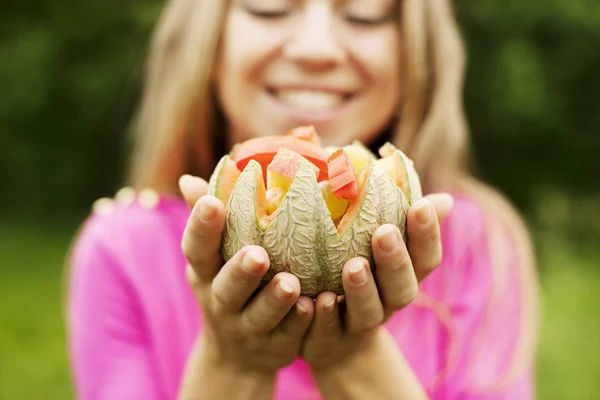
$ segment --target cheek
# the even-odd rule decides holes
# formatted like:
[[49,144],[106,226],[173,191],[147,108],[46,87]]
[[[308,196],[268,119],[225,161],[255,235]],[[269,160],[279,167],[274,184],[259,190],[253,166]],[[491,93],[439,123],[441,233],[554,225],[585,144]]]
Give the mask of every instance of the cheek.
[[229,122],[231,130],[230,134],[234,137],[234,141],[240,141],[250,134],[246,130],[253,130],[254,111],[247,105],[256,103],[256,99],[262,90],[262,71],[276,48],[278,44],[274,39],[278,37],[269,31],[258,27],[249,17],[238,12],[233,11],[227,19],[223,33],[220,52],[220,57],[216,77],[216,82],[220,103]]
[[398,32],[394,29],[390,28],[391,29],[371,35],[357,35],[350,41],[352,49],[363,72],[368,78],[372,96],[383,96],[381,99],[386,101],[388,105],[386,108],[392,107],[394,102],[396,102],[400,91],[400,56]]
[[222,44],[220,76],[224,81],[235,80],[237,85],[251,84],[257,81],[260,77],[262,69],[279,45],[281,33],[270,29],[266,29],[241,12],[232,11],[226,22]]
[[359,140],[368,143],[372,141],[398,112],[402,88],[400,70],[400,42],[396,29],[390,30],[371,35],[355,35],[351,43],[351,51],[355,58],[356,64],[365,78],[367,85],[356,114],[360,116],[356,124],[359,131],[356,135]]

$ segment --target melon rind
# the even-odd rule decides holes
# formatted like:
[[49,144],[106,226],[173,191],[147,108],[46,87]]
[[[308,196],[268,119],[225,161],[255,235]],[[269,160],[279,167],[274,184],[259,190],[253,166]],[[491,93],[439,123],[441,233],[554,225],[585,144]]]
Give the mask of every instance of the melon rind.
[[270,256],[271,266],[270,276],[264,278],[269,279],[277,273],[284,271],[292,273],[298,277],[304,295],[315,296],[329,286],[329,280],[332,273],[328,253],[338,240],[338,235],[318,185],[314,171],[308,165],[304,164],[299,168],[291,185],[273,219],[265,229],[263,240],[263,246]]
[[[265,225],[266,219],[257,212],[259,202],[266,200],[257,198],[257,186],[263,184],[260,164],[252,159],[240,174],[226,206],[226,224],[223,232],[222,251],[225,260],[229,260],[246,245],[258,245],[264,247],[270,258],[270,269],[263,278],[262,287],[280,272],[288,272],[298,276],[303,294],[314,298],[323,291],[332,291],[339,295],[344,293],[342,282],[342,270],[347,261],[355,257],[364,257],[374,267],[371,239],[376,229],[383,224],[392,224],[398,227],[406,241],[406,216],[411,203],[420,193],[420,184],[411,162],[396,149],[404,162],[410,179],[411,195],[409,199],[380,163],[371,163],[361,193],[355,201],[359,202],[344,231],[339,233],[331,217],[313,169],[307,163],[300,166],[280,206],[271,217],[271,222]],[[218,185],[217,176],[226,161],[225,156],[219,163],[209,182],[209,194],[214,193]]]
[[256,168],[261,169],[260,164],[252,159],[246,166],[240,175],[235,185],[228,202],[226,209],[226,222],[223,233],[222,248],[223,256],[227,261],[231,258],[244,247],[248,245],[260,245],[262,242],[263,231],[261,217],[257,213],[257,180],[259,177],[256,172]]
[[217,197],[216,189],[222,176],[223,169],[227,161],[230,157],[226,155],[221,158],[216,166],[214,171],[209,180],[207,191],[207,194]]
[[[359,210],[348,228],[342,233],[336,259],[332,259],[332,264],[341,266],[339,271],[349,259],[356,257],[364,257],[374,267],[371,238],[377,228],[384,224],[392,224],[398,227],[404,237],[408,207],[406,197],[381,165],[374,163],[369,167],[369,172],[365,181],[363,191],[359,198],[361,202]],[[342,292],[341,279],[334,281],[340,285],[334,289]]]

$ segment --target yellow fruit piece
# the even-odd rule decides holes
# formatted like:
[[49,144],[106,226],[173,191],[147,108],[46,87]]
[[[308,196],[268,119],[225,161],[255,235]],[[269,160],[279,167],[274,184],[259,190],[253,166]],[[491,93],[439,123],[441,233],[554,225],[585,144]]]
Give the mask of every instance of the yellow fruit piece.
[[323,197],[327,205],[329,211],[331,215],[331,219],[334,221],[338,221],[344,214],[348,206],[348,200],[336,197],[333,193],[330,186],[328,181],[323,181],[319,183],[319,184]]
[[273,170],[267,170],[267,187],[270,189],[280,188],[285,192],[288,190],[290,185],[291,185],[292,179],[285,175]]
[[367,149],[361,145],[353,144],[344,147],[344,150],[348,156],[353,166],[356,175],[358,176],[366,169],[367,169],[374,160],[372,153]]
[[281,205],[283,199],[287,191],[279,187],[274,187],[267,190],[266,194],[267,204],[267,215],[272,215]]

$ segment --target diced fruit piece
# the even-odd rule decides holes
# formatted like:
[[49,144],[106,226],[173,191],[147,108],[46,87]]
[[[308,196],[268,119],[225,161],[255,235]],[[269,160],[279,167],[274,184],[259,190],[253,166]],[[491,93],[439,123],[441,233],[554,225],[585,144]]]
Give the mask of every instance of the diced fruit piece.
[[357,197],[360,191],[360,188],[356,176],[352,174],[348,173],[343,174],[330,179],[330,183],[332,187],[336,187],[335,191],[333,192],[335,196],[344,199],[353,199]]
[[286,191],[280,187],[274,187],[267,190],[266,194],[267,206],[267,215],[271,215],[280,207],[284,197],[286,193]]
[[259,221],[264,225],[264,217],[266,217],[267,212],[266,190],[265,183],[263,177],[264,175],[260,164],[256,163],[254,165],[254,169],[256,184],[256,199],[255,204],[256,214]]
[[378,157],[367,147],[364,144],[357,140],[354,140],[352,144],[352,145],[360,147],[366,152],[368,153],[373,160],[376,160]]
[[241,173],[241,171],[237,168],[236,164],[230,157],[226,155],[218,163],[209,181],[209,193],[211,193],[220,200],[226,206],[236,183]]
[[284,148],[294,151],[302,156],[319,168],[320,172],[318,177],[318,181],[326,180],[328,176],[327,171],[327,161],[328,155],[326,151],[313,143],[290,136],[268,136],[248,140],[242,143],[231,153],[231,157],[236,163],[239,170],[243,170],[250,160],[254,159],[260,164],[265,174],[264,178],[266,181],[266,173],[267,167],[271,162],[279,149]]
[[272,161],[267,167],[267,187],[270,188],[279,187],[286,191],[287,191],[301,164],[308,164],[315,172],[317,178],[319,175],[319,168],[299,154],[286,148],[280,148],[277,152]]
[[397,149],[394,145],[388,142],[386,142],[379,150],[379,154],[383,159],[383,157],[387,157],[393,154]]
[[360,190],[354,168],[349,158],[344,149],[339,149],[329,156],[328,161],[328,168],[329,180],[332,191],[337,198],[352,199],[357,197]]
[[303,127],[298,127],[291,130],[287,133],[287,135],[312,143],[318,146],[321,146],[321,141],[314,127],[315,126],[301,126]]
[[344,150],[348,156],[354,168],[355,173],[357,176],[364,170],[369,167],[374,160],[375,159],[370,151],[363,146],[355,143],[350,145],[344,146]]
[[336,197],[332,192],[331,187],[328,181],[319,182],[319,186],[323,195],[324,200],[331,215],[332,220],[336,222],[341,219],[345,212],[348,206],[348,200],[341,198]]

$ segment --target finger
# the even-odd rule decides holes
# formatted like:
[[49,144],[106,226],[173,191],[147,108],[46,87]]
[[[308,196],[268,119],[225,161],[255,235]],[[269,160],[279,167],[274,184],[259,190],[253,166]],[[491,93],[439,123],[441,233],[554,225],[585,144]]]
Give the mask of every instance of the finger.
[[377,285],[378,286],[385,311],[386,317],[390,316],[394,312],[403,308],[415,299],[418,288],[418,283],[410,256],[398,228],[393,225],[387,224],[381,226],[375,231],[372,241],[374,258],[377,268],[375,273]]
[[279,324],[299,298],[300,292],[300,284],[297,277],[289,273],[278,273],[267,286],[263,288],[251,302],[245,308],[242,315],[242,326],[247,332],[256,333],[266,333],[271,331]]
[[246,246],[227,262],[219,272],[212,282],[212,290],[215,301],[215,314],[240,311],[259,286],[263,276],[269,268],[269,258],[265,250],[259,246]]
[[454,204],[453,198],[450,194],[444,193],[437,193],[424,196],[429,200],[433,206],[436,212],[438,219],[440,225],[446,218],[452,209]]
[[198,177],[193,176],[185,174],[181,176],[179,180],[179,187],[183,197],[191,210],[198,200],[203,196],[207,194],[208,185],[206,181]]
[[151,210],[155,209],[160,202],[160,195],[155,191],[151,189],[147,188],[140,191],[137,197],[137,202],[144,208]]
[[92,212],[97,215],[107,215],[114,211],[115,207],[115,203],[113,199],[108,197],[98,198],[93,204],[92,207]]
[[345,301],[347,310],[346,312],[348,329],[354,333],[364,333],[376,328],[383,322],[384,316],[383,306],[381,302],[375,282],[372,275],[367,261],[361,258],[353,258],[347,262],[343,269],[342,276],[343,284],[346,297]]
[[311,334],[321,338],[330,339],[336,339],[340,337],[342,333],[342,325],[339,312],[338,301],[338,296],[332,292],[323,292],[317,296],[315,303],[315,317],[311,329]]
[[118,190],[114,197],[115,202],[118,204],[123,205],[127,205],[131,204],[135,201],[136,197],[136,191],[132,187],[128,187],[126,186]]
[[434,207],[428,199],[422,198],[413,205],[408,213],[408,249],[413,265],[416,276],[419,282],[426,278],[441,262],[442,258],[442,248],[439,224],[435,214]]
[[306,333],[313,319],[315,308],[313,300],[306,296],[300,296],[297,301],[280,324],[274,329],[273,334],[274,340],[290,340],[297,343]]
[[194,269],[200,280],[204,282],[210,282],[215,276],[221,266],[222,259],[220,249],[225,217],[224,214],[224,207],[221,201],[212,196],[203,196],[196,204],[192,210],[185,228],[182,241],[182,250],[187,260]]

